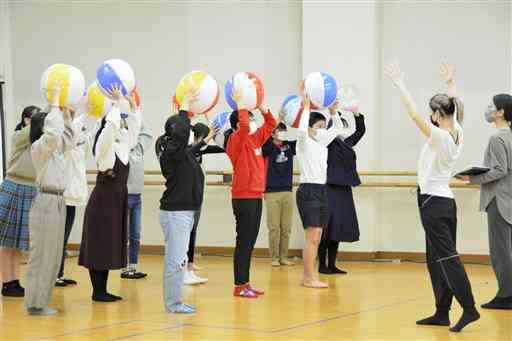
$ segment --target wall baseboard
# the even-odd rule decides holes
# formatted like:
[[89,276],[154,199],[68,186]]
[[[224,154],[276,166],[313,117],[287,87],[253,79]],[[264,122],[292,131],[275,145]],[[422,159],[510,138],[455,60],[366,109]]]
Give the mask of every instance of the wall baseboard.
[[[425,253],[419,252],[399,252],[387,251],[365,252],[342,251],[337,254],[340,259],[351,261],[391,260],[407,260],[411,261],[424,262],[426,258]],[[196,252],[203,255],[233,255],[234,247],[217,247],[197,246]],[[461,260],[466,263],[490,264],[490,255],[466,254],[461,254]],[[164,245],[141,245],[140,253],[148,255],[164,255]],[[255,257],[268,257],[268,249],[264,248],[255,248],[253,254]],[[302,249],[289,249],[289,257],[302,257]],[[79,250],[79,244],[69,244],[67,249],[74,250]]]

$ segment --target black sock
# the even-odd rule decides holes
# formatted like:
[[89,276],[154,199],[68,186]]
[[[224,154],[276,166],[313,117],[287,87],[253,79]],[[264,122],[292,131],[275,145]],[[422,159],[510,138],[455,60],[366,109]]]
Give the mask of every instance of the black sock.
[[332,269],[336,268],[336,264],[337,254],[339,243],[331,240],[332,241],[328,241],[328,266],[331,270]]
[[450,328],[450,331],[455,332],[460,332],[464,327],[473,322],[478,320],[480,317],[480,315],[477,310],[473,307],[474,308],[464,309],[463,313],[460,319],[457,323],[457,324]]
[[327,240],[323,239],[322,239],[319,246],[318,251],[319,268],[319,272],[324,273],[325,269],[327,269],[326,263],[327,253]]
[[449,326],[450,324],[449,314],[448,311],[443,311],[437,310],[435,314],[434,315],[416,322],[417,325],[423,325],[442,326]]
[[122,300],[122,297],[111,294],[107,292],[107,293],[106,295],[110,297],[115,299],[116,300]]

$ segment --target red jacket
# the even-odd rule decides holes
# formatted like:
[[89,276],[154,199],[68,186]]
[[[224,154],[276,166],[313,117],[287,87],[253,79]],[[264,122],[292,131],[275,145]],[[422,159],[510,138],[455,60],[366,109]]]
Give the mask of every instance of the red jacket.
[[249,136],[249,114],[247,110],[239,110],[239,127],[230,135],[227,146],[226,152],[231,161],[233,168],[232,199],[257,199],[262,198],[265,190],[266,175],[264,157],[263,159],[261,148],[271,135],[277,123],[270,111],[263,115],[266,123],[253,134]]

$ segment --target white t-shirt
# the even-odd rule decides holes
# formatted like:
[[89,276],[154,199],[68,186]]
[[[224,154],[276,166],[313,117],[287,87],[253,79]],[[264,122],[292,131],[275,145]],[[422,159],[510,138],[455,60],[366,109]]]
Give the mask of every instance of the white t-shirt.
[[453,193],[449,186],[458,157],[460,156],[463,144],[463,133],[462,128],[456,120],[454,126],[457,133],[453,135],[447,131],[431,125],[431,137],[425,144],[421,152],[418,164],[418,181],[421,194],[425,194],[442,197],[453,198]]
[[305,110],[302,115],[297,133],[296,155],[299,162],[300,172],[300,183],[319,184],[326,184],[327,173],[328,145],[339,135],[343,133],[343,125],[339,115],[333,115],[333,125],[328,129],[324,130],[324,133],[316,137],[316,139],[311,138],[308,133],[308,128],[310,112]]

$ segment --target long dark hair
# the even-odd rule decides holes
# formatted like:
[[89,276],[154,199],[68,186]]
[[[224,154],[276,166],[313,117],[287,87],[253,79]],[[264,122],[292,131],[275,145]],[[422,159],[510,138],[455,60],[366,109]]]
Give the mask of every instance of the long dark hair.
[[457,119],[463,116],[464,108],[462,102],[459,98],[455,97],[451,97],[446,94],[435,94],[430,100],[429,105],[432,112],[439,112],[442,117],[448,117],[452,116],[457,112]]
[[48,113],[39,111],[40,112],[38,112],[31,116],[30,133],[30,143],[32,144],[38,140],[43,134],[44,121]]
[[22,110],[21,118],[20,122],[16,125],[15,130],[16,131],[20,130],[26,127],[25,119],[28,118],[32,118],[33,115],[40,112],[41,110],[42,109],[36,106],[32,105],[24,108],[23,112]]
[[106,116],[104,116],[101,121],[101,124],[97,132],[96,133],[94,140],[92,151],[93,155],[96,156],[96,147],[98,139],[100,135],[106,124]]

